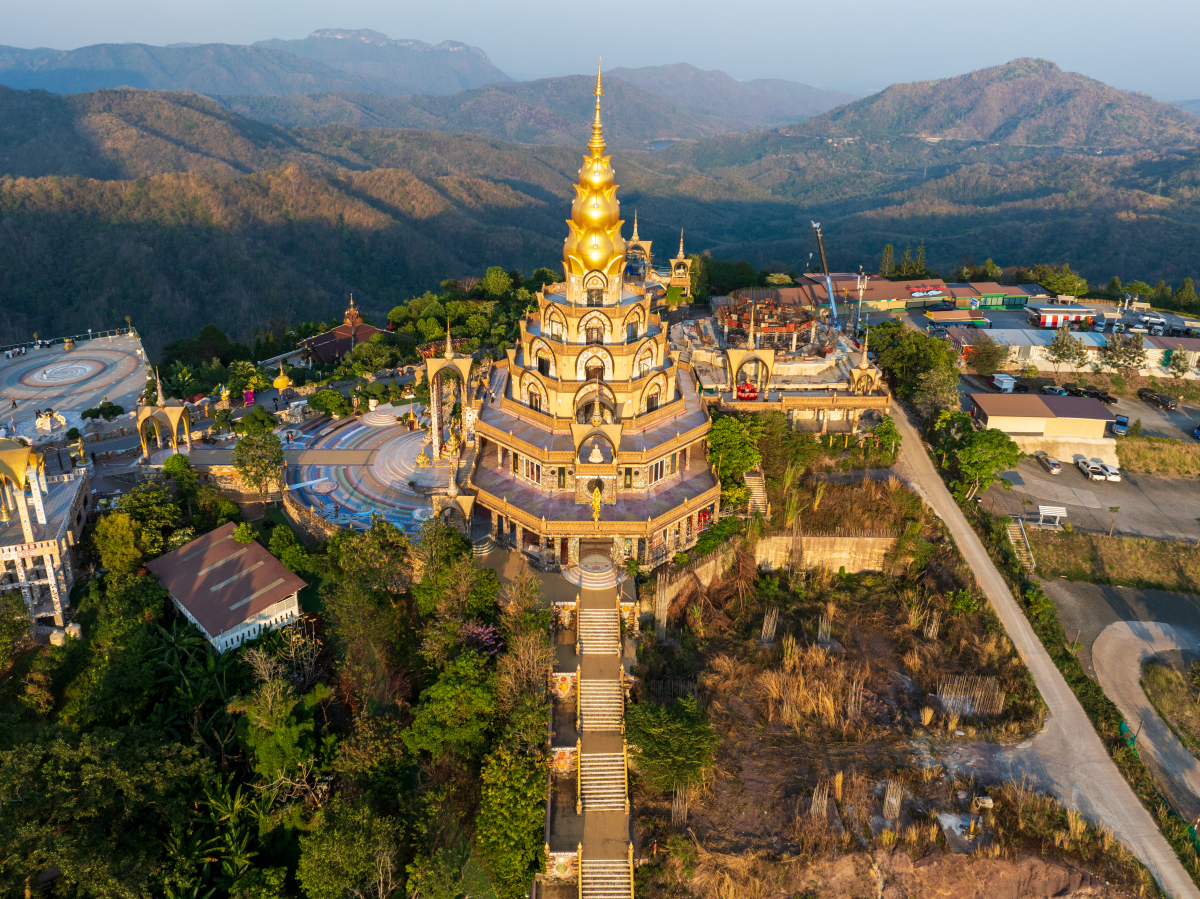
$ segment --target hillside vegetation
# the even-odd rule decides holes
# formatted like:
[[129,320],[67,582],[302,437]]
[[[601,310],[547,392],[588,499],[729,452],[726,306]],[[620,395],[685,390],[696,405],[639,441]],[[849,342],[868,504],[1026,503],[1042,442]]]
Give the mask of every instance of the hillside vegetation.
[[1077,147],[1197,146],[1200,141],[1200,119],[1172,105],[1154,100],[1147,95],[1119,90],[1076,73],[1064,72],[1051,62],[1037,59],[1023,59],[939,81],[898,84],[797,127],[800,133],[882,140],[910,136],[1020,145]]
[[496,67],[480,48],[453,41],[444,41],[434,46],[418,40],[397,40],[370,29],[351,30],[330,28],[318,30],[301,40],[269,40],[257,42],[252,46],[288,52],[371,81],[384,87],[391,94],[449,94],[474,88],[487,83],[509,81],[509,77]]

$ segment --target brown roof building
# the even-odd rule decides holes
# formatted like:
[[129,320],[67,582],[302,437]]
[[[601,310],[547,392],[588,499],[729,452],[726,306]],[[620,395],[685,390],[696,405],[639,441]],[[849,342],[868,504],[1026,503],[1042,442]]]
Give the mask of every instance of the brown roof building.
[[299,614],[298,593],[306,583],[289,571],[259,543],[242,544],[234,539],[235,524],[229,523],[148,563],[148,567],[169,592],[177,609],[203,632],[218,654],[296,618]]
[[351,296],[349,308],[346,310],[343,323],[327,332],[299,341],[299,346],[307,351],[312,360],[319,364],[328,364],[341,361],[356,346],[367,341],[382,330],[363,322],[359,310],[355,307]]
[[990,394],[969,394],[974,406],[972,414],[984,427],[998,429],[1009,435],[1054,437],[1061,438],[1104,438],[1107,423],[1116,417],[1098,400],[1088,397],[1045,396],[1029,394]]

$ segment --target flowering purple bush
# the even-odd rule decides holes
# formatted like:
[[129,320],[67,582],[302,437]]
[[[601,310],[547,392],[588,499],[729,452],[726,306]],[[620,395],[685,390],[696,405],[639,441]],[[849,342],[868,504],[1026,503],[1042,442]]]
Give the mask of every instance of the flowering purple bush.
[[466,648],[478,651],[488,655],[494,655],[503,648],[503,642],[500,638],[494,625],[476,623],[478,622],[469,621],[462,624],[459,634],[459,643]]

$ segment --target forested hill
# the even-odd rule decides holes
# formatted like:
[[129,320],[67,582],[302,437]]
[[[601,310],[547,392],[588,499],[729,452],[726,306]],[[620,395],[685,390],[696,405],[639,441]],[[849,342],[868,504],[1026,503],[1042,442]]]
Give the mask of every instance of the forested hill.
[[1123,91],[1078,74],[1061,71],[1054,63],[1037,59],[1021,59],[944,80],[896,84],[875,95],[854,102],[794,127],[796,133],[880,140],[908,137],[978,141],[1016,145],[1109,148],[1200,146],[1200,117],[1142,94]]
[[39,88],[62,94],[123,87],[221,94],[278,95],[351,91],[399,95],[415,93],[452,93],[508,78],[478,49],[454,42],[433,46],[417,41],[395,41],[377,32],[325,29],[299,41],[265,41],[253,46],[217,44],[158,46],[131,43],[90,45],[70,51],[0,47],[0,84],[20,89]]
[[[245,116],[278,125],[312,127],[335,123],[357,128],[419,128],[476,134],[520,143],[583,146],[589,133],[594,106],[594,77],[570,76],[526,82],[493,84],[449,96],[417,96],[395,97],[346,93],[283,97],[247,96],[218,98],[227,108]],[[647,141],[662,138],[698,138],[751,129],[767,124],[760,117],[732,110],[695,110],[614,77],[605,80],[604,120],[606,141],[612,149],[643,149]]]
[[367,29],[351,30],[330,28],[318,30],[302,40],[269,40],[256,43],[254,47],[285,51],[386,86],[390,94],[450,94],[492,83],[510,81],[509,77],[494,65],[482,49],[448,40],[434,46],[417,40],[396,40],[378,32]]
[[[108,91],[70,97],[0,90],[0,342],[113,326],[133,315],[152,349],[211,322],[239,339],[276,317],[290,322],[338,319],[351,292],[377,323],[395,305],[448,279],[477,275],[492,264],[524,271],[558,266],[574,182],[590,127],[581,120],[573,146],[528,146],[472,135],[416,130],[364,130],[347,127],[285,128],[250,121],[202,97],[138,91]],[[1200,245],[1200,152],[1150,149],[1110,153],[913,138],[843,143],[789,132],[755,132],[684,141],[662,152],[613,151],[626,222],[638,210],[641,236],[655,241],[656,254],[673,253],[683,227],[687,250],[779,271],[802,270],[815,249],[809,221],[823,221],[831,265],[842,271],[875,266],[885,243],[899,256],[923,241],[929,266],[946,274],[967,255],[1004,266],[1069,263],[1095,285],[1115,276],[1174,285],[1197,274],[1195,248]]]

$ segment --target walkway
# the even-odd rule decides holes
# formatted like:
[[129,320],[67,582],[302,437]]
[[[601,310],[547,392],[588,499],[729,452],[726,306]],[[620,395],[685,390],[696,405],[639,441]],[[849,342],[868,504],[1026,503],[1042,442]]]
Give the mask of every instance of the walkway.
[[571,622],[574,628],[558,631],[557,673],[578,674],[571,695],[556,701],[552,745],[555,755],[574,756],[574,777],[560,767],[551,788],[547,841],[550,857],[547,886],[554,885],[556,863],[573,860],[583,886],[571,889],[585,899],[632,899],[632,874],[627,759],[624,735],[625,691],[621,672],[634,661],[626,655],[620,623],[620,595],[615,588],[599,590],[581,589]]
[[1200,763],[1182,744],[1152,706],[1140,682],[1143,662],[1152,656],[1172,651],[1193,652],[1198,643],[1195,634],[1168,624],[1133,621],[1111,623],[1093,643],[1092,656],[1099,682],[1106,694],[1118,707],[1131,728],[1137,732],[1139,751],[1161,779],[1174,807],[1191,822],[1200,814]]
[[903,439],[901,460],[914,485],[943,520],[1033,677],[1050,713],[1046,725],[1040,734],[995,758],[997,765],[1011,764],[1010,775],[1026,774],[1035,787],[1046,790],[1094,822],[1106,824],[1135,856],[1144,863],[1170,896],[1200,898],[1200,893],[1156,825],[1112,761],[1075,696],[1037,638],[1005,582],[926,455],[919,436],[900,405],[895,406],[894,417]]

